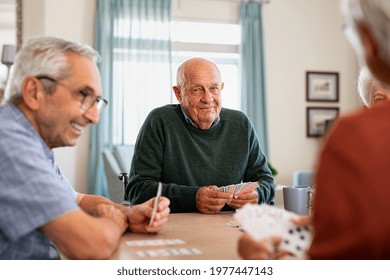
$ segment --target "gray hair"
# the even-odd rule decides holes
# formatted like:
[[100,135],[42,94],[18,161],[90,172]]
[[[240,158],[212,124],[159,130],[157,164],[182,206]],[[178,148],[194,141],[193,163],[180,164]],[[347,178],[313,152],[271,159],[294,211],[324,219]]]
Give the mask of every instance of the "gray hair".
[[100,59],[99,54],[92,48],[90,46],[77,43],[54,37],[39,37],[28,41],[26,45],[18,51],[15,60],[8,83],[5,94],[7,102],[15,102],[21,97],[22,91],[22,86],[25,79],[30,76],[48,76],[56,80],[65,79],[71,75],[70,68],[65,54],[69,52],[75,53],[88,58],[96,64]]
[[369,29],[372,33],[376,42],[379,45],[378,50],[383,58],[390,64],[390,0],[345,0],[341,3],[343,3],[343,7],[342,7],[346,17],[350,20],[350,23],[355,25],[359,22],[363,22]]
[[360,98],[366,107],[369,107],[371,102],[371,89],[373,84],[374,78],[371,73],[367,67],[363,67],[360,72],[358,81],[357,88]]

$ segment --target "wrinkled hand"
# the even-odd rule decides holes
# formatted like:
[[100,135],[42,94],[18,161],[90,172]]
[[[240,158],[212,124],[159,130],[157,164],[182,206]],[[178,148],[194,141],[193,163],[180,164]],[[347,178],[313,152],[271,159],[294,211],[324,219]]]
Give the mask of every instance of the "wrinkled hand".
[[197,191],[196,198],[196,206],[199,212],[204,214],[211,213],[218,213],[224,206],[227,203],[232,199],[232,195],[230,193],[218,191],[218,186],[206,186],[201,188]]
[[257,204],[258,202],[258,194],[256,190],[253,190],[253,191],[245,193],[239,193],[235,195],[234,196],[232,200],[227,204],[228,206],[237,209],[242,208],[244,204],[248,203]]
[[155,198],[150,199],[144,203],[128,208],[127,213],[128,223],[130,231],[134,232],[145,233],[155,233],[160,231],[167,222],[170,211],[169,205],[170,203],[169,199],[165,197],[160,197],[159,204],[158,202],[157,212],[150,227],[149,225],[150,219],[152,214],[154,201]]
[[[284,250],[279,250],[278,247],[282,241],[282,237],[274,235],[264,239],[257,241],[251,237],[248,233],[244,233],[239,239],[238,248],[239,255],[244,259],[252,260],[259,259],[265,260],[266,259],[279,259],[291,257],[290,253]],[[295,225],[304,226],[310,226],[312,221],[312,217],[307,215],[303,216],[295,216],[290,219]]]
[[102,203],[98,205],[97,206],[93,214],[97,217],[102,217],[107,218],[111,220],[118,225],[119,229],[120,228],[121,232],[123,232],[127,229],[128,225],[128,221],[126,215],[121,212],[123,211],[121,211],[112,205]]

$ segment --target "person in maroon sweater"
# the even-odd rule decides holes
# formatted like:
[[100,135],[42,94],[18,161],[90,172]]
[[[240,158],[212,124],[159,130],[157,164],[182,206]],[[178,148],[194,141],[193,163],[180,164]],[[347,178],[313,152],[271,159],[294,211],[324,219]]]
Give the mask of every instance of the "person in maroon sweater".
[[[316,187],[313,206],[313,214],[310,220],[314,230],[313,239],[307,255],[309,259],[390,259],[390,219],[384,217],[390,212],[390,178],[389,174],[390,160],[390,102],[386,101],[368,110],[363,110],[341,118],[333,125],[324,143],[317,166],[315,179]],[[357,53],[361,66],[366,65],[377,80],[381,82],[384,87],[390,88],[390,1],[374,0],[342,0],[346,20],[345,29],[346,33]],[[257,242],[245,233],[239,241],[239,253],[244,259],[281,258],[286,257],[286,252],[278,251],[278,246],[281,241],[281,237],[275,236]]]

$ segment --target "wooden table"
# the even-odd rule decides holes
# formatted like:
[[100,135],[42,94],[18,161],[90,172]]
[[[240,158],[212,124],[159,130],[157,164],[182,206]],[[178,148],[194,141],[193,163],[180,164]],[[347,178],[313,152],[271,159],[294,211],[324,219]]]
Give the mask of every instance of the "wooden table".
[[[222,212],[224,213],[212,214],[186,213],[170,214],[169,220],[163,230],[157,234],[146,234],[128,233],[123,236],[117,250],[113,255],[111,259],[181,259],[185,260],[194,259],[200,260],[204,259],[215,260],[231,260],[240,259],[237,250],[238,240],[242,233],[239,229],[226,225],[232,220],[233,212]],[[193,255],[167,256],[163,257],[143,258],[137,255],[137,251],[168,249],[174,249],[176,248],[195,248],[201,251],[201,254]],[[158,240],[160,239],[166,240],[179,239],[186,243],[181,244],[152,246],[128,246],[127,241],[152,240]]]

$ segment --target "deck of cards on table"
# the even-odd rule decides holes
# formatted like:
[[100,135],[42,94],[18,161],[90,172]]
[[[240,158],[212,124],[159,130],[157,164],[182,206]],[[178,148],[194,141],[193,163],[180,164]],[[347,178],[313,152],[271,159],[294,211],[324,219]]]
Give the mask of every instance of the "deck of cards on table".
[[277,235],[282,237],[282,241],[279,247],[279,250],[286,250],[295,257],[299,259],[306,259],[306,253],[311,243],[312,236],[311,231],[311,227],[307,226],[297,226],[292,223],[291,218],[296,215],[296,214],[277,207],[264,204],[259,205],[251,204],[246,204],[234,214],[234,218],[244,231],[250,234],[255,240],[259,240],[270,237],[272,235]]

